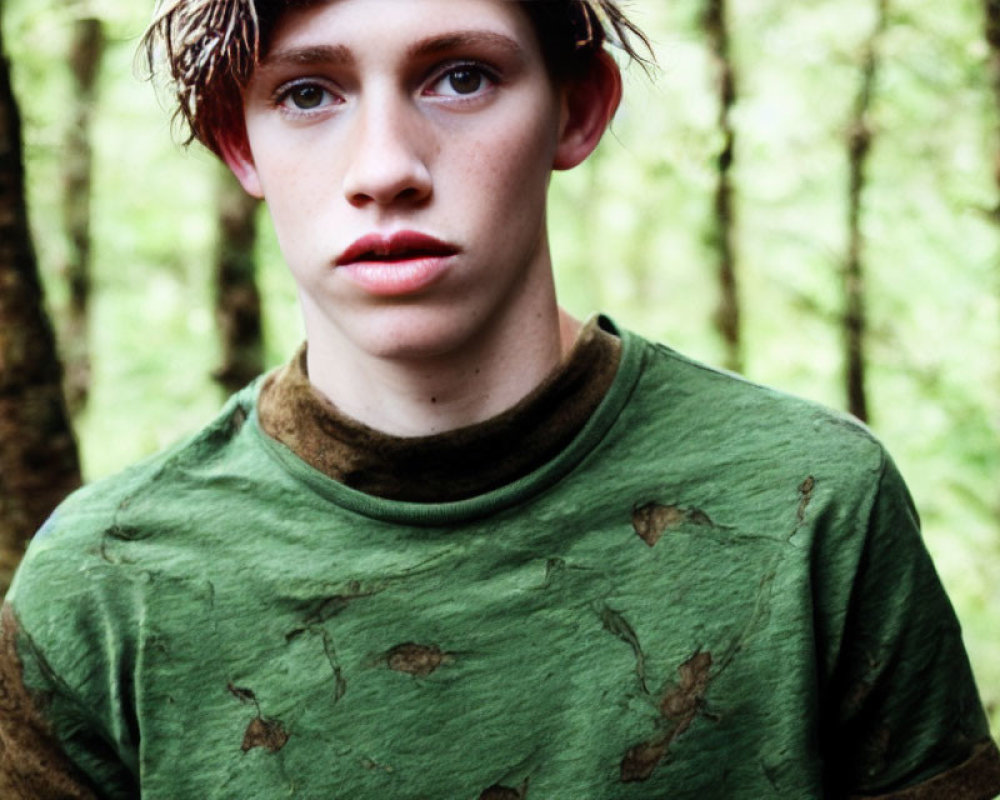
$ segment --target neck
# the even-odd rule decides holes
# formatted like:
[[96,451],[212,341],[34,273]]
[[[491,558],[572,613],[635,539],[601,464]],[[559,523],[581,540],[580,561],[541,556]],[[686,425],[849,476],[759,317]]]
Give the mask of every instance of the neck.
[[514,314],[477,329],[475,336],[463,339],[460,347],[385,355],[369,353],[318,325],[310,325],[307,313],[308,365],[309,381],[343,413],[378,431],[403,437],[432,435],[479,423],[507,410],[535,389],[556,367],[571,348],[581,324],[556,305],[554,291],[548,297],[528,305],[528,313]]

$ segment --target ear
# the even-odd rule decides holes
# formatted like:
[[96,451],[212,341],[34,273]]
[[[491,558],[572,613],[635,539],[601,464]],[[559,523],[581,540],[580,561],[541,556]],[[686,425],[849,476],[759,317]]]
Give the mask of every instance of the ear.
[[596,54],[589,72],[582,77],[569,79],[563,89],[563,105],[559,139],[553,163],[554,169],[561,170],[571,169],[584,161],[597,146],[619,105],[622,95],[622,82],[620,70],[612,57],[603,50]]
[[233,173],[247,193],[253,197],[263,200],[264,194],[261,182],[245,135],[241,137],[221,136],[218,140],[218,154]]

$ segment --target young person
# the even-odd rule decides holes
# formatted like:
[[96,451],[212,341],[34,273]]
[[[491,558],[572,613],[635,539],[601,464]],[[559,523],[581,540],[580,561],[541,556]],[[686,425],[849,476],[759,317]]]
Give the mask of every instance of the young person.
[[892,462],[865,429],[827,411],[701,366],[599,318],[581,325],[557,306],[546,234],[546,190],[552,170],[575,167],[595,148],[617,106],[622,85],[605,39],[640,42],[640,35],[608,0],[330,0],[323,2],[173,0],[158,15],[150,41],[162,42],[193,134],[224,159],[250,193],[266,199],[301,300],[308,343],[287,365],[236,395],[213,423],[195,437],[119,476],[83,489],[64,504],[35,538],[4,608],[0,671],[0,785],[4,797],[215,798],[564,798],[805,797],[986,798],[1000,790],[1000,770],[954,616],[918,534],[915,512]]

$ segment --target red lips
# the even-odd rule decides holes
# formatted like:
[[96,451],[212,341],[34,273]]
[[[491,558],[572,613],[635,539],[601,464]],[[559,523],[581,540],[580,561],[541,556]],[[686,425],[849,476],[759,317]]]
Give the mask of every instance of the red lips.
[[339,267],[364,262],[394,262],[437,257],[445,257],[457,254],[458,248],[428,235],[413,231],[402,231],[389,235],[369,234],[360,238],[352,244],[337,257],[335,265]]
[[390,235],[370,234],[362,237],[349,246],[335,261],[335,273],[350,282],[370,296],[385,298],[411,296],[425,292],[445,278],[453,264],[460,248],[424,234],[413,231],[402,231]]

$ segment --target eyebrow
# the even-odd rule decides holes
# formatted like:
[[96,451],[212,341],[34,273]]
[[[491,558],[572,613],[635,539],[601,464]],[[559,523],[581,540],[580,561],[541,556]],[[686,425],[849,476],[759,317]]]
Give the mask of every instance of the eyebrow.
[[325,64],[338,65],[353,62],[353,56],[348,47],[341,45],[311,45],[309,46],[285,48],[268,54],[261,61],[258,68],[264,70],[286,66],[306,66],[318,64]]
[[487,31],[462,31],[454,33],[437,36],[416,43],[408,49],[407,54],[411,57],[425,57],[465,47],[484,45],[503,50],[510,54],[519,56],[523,55],[521,46],[513,39],[505,35]]
[[[424,58],[468,47],[486,46],[502,50],[514,56],[523,57],[523,50],[515,40],[505,35],[487,31],[461,31],[432,37],[415,43],[408,48],[406,54],[408,58]],[[265,70],[288,66],[307,66],[320,64],[338,66],[353,63],[355,59],[351,49],[345,45],[309,45],[300,47],[291,47],[278,50],[266,55],[257,69]]]

